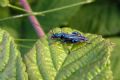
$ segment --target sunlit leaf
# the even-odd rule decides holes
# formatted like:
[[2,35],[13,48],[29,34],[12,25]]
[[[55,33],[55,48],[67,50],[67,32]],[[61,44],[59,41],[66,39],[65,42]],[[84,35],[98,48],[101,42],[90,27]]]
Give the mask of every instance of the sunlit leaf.
[[8,6],[9,2],[9,0],[1,0],[0,2],[0,6],[3,7],[4,7]]
[[[15,20],[17,19],[10,19],[12,20],[0,21],[0,28],[6,30],[8,33],[9,31],[9,34],[15,38],[17,38],[22,34],[19,33],[21,29],[21,20],[19,19]],[[9,8],[4,8],[0,7],[0,19],[1,19],[11,16],[10,13],[10,12]]]
[[[112,73],[110,67],[110,59],[109,59],[112,48],[112,45],[110,41],[104,39],[100,36],[92,34],[86,34],[80,33],[82,34],[86,37],[88,38],[90,43],[80,43],[76,44],[70,43],[63,43],[58,40],[51,39],[50,36],[53,34],[49,32],[48,37],[45,37],[39,40],[38,41],[30,51],[25,55],[24,60],[26,64],[29,80],[112,80]],[[73,30],[69,28],[64,28],[63,27],[62,32],[70,33],[76,30]],[[52,32],[57,33],[61,32],[61,28],[57,28],[52,31]]]
[[25,71],[26,69],[24,64],[23,64],[21,56],[16,46],[16,43],[15,45],[13,38],[12,40],[12,36],[11,38],[8,33],[0,29],[0,80],[27,80],[27,73]]

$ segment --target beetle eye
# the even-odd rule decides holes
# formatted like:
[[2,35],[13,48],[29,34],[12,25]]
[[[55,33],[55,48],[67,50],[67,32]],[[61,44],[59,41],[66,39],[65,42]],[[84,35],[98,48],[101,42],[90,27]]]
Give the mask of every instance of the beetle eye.
[[72,34],[78,34],[78,32],[72,32]]
[[63,38],[65,35],[62,35]]
[[78,40],[75,40],[76,43]]
[[71,41],[73,42],[73,43],[78,41],[79,40],[75,39]]

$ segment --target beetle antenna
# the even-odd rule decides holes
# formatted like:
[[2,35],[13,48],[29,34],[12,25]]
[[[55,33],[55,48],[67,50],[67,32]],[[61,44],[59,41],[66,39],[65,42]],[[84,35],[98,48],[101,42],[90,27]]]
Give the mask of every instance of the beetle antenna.
[[62,32],[62,27],[61,29],[61,34]]
[[53,28],[52,30],[49,25],[49,29],[51,29],[50,32],[50,33],[54,34]]

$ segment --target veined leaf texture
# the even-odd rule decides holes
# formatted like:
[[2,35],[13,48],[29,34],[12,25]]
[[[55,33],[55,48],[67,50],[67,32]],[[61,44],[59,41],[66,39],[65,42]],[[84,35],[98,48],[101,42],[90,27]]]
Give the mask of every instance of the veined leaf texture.
[[[91,43],[91,44],[86,43],[72,44],[68,44],[62,43],[58,40],[53,40],[49,37],[53,34],[50,32],[47,37],[37,41],[37,42],[31,50],[25,55],[24,59],[26,66],[27,71],[29,79],[30,80],[111,80],[113,79],[112,74],[110,67],[110,53],[112,49],[112,43],[108,40],[103,39],[101,36],[92,34],[86,34],[80,33],[87,37]],[[73,30],[69,28],[64,28],[63,27],[62,32],[70,33],[77,30]],[[61,32],[61,30],[60,28],[56,28],[51,32],[57,33]]]
[[27,80],[28,76],[27,78],[27,73],[25,71],[26,69],[21,57],[21,55],[17,48],[15,43],[14,42],[14,38],[13,40],[11,36],[10,38],[10,35],[5,31],[0,29],[0,80]]

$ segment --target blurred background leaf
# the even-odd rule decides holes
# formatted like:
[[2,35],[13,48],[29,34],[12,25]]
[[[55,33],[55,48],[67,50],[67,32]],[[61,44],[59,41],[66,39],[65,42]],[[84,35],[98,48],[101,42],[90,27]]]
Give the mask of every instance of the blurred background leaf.
[[18,49],[17,50],[17,46],[14,42],[14,39],[5,31],[0,29],[0,80],[28,80],[28,77],[26,72],[25,71],[26,69],[24,63],[22,61],[21,55]]
[[[20,35],[21,29],[21,19],[9,19],[11,20],[1,21],[0,24],[0,28],[7,30],[14,38],[16,38],[20,37],[21,33]],[[11,14],[13,14],[12,10],[9,8],[8,7],[4,8],[0,7],[0,19],[5,18],[11,16]]]
[[119,77],[120,73],[120,68],[119,70],[120,66],[120,37],[116,37],[114,38],[110,38],[112,42],[116,43],[115,44],[114,49],[111,56],[111,62],[112,66],[111,67],[113,72],[114,80],[120,80],[120,75]]
[[69,23],[71,26],[75,26],[73,27],[84,32],[96,33],[99,34],[107,36],[108,35],[115,35],[119,33],[120,33],[120,8],[119,9],[120,3],[117,2],[117,0],[113,1],[115,0],[111,0],[107,1],[107,0],[102,1],[104,0],[100,1],[99,0],[90,4],[86,4],[79,8],[81,9],[77,12],[77,14],[73,16]]

